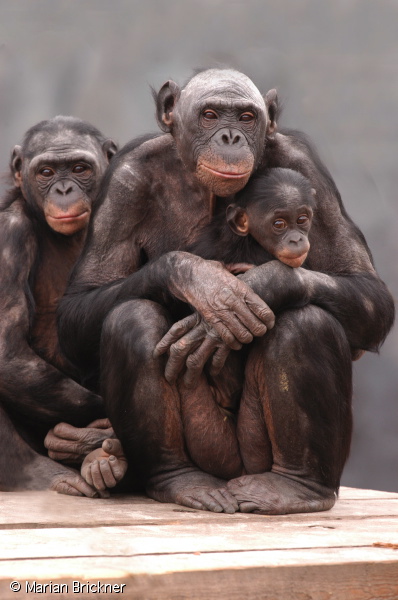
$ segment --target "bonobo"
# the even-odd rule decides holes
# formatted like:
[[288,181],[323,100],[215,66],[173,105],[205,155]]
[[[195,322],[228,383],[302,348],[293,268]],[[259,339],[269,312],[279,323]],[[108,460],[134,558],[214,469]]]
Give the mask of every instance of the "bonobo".
[[224,216],[222,212],[207,225],[189,251],[206,259],[219,260],[225,264],[230,272],[237,273],[245,272],[254,265],[260,265],[274,258],[292,267],[299,267],[304,263],[310,248],[308,237],[312,220],[315,191],[308,180],[300,174],[290,169],[276,168],[258,176],[254,176],[240,193],[236,195],[234,203],[227,206]]
[[[85,248],[74,270],[70,286],[58,309],[62,344],[70,360],[89,373],[101,362],[101,391],[109,417],[130,463],[151,498],[217,512],[252,511],[275,514],[328,510],[334,503],[351,438],[351,349],[377,350],[392,326],[394,309],[391,295],[374,270],[370,253],[363,236],[347,215],[332,178],[305,137],[296,131],[277,130],[278,103],[275,89],[262,96],[250,78],[234,70],[212,69],[196,74],[182,89],[172,80],[164,84],[156,96],[157,117],[164,135],[141,144],[111,167],[92,221]],[[306,177],[316,191],[310,250],[304,268],[293,268],[273,259],[235,278],[220,262],[203,259],[186,251],[204,225],[226,208],[226,198],[244,188],[254,173],[274,167],[291,168]],[[176,297],[198,313],[172,325],[179,316],[170,311]],[[196,387],[188,387],[180,374],[184,370],[198,378]],[[228,419],[224,409],[236,415]]]
[[[103,174],[116,149],[114,142],[87,123],[71,117],[58,117],[39,123],[26,132],[22,146],[14,147],[10,166],[14,184],[2,200],[0,208],[0,405],[1,420],[0,490],[31,489],[50,489],[75,495],[93,496],[98,494],[77,472],[44,456],[43,440],[48,429],[63,420],[80,427],[104,415],[102,399],[77,383],[78,372],[62,355],[58,346],[55,313],[58,301],[64,292],[71,269],[82,248],[94,200]],[[113,434],[108,419],[96,421],[81,431],[87,442],[87,452]],[[63,435],[67,434],[69,425],[60,424]]]

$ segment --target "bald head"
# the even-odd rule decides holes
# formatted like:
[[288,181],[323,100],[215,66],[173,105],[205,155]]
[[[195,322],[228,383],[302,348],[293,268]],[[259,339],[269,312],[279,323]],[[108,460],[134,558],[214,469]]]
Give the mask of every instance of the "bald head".
[[[269,113],[268,96],[264,99],[255,85],[246,75],[232,69],[210,69],[193,76],[182,90],[174,81],[167,81],[156,96],[158,122],[163,131],[171,133],[174,137],[179,155],[188,169],[194,173],[202,184],[217,195],[227,196],[243,188],[262,157],[267,133],[270,133],[274,125]],[[276,104],[276,93],[270,101]]]

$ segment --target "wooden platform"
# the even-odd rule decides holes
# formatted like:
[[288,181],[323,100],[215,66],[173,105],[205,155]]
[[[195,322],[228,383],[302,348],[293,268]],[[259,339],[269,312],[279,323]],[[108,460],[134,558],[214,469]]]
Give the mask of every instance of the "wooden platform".
[[342,488],[340,499],[330,512],[276,517],[240,514],[222,515],[198,511],[171,504],[161,504],[142,497],[120,496],[105,500],[66,497],[50,492],[20,493],[0,493],[0,600],[75,598],[105,599],[124,598],[139,600],[213,600],[398,600],[398,494],[346,488]]

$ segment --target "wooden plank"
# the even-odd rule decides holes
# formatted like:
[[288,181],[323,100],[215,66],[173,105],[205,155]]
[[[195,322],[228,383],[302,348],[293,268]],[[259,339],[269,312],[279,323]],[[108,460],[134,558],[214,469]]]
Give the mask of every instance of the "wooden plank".
[[117,527],[32,529],[27,534],[26,530],[4,530],[0,532],[0,561],[12,558],[27,559],[33,557],[56,557],[116,555],[121,556],[194,552],[257,550],[295,548],[323,548],[359,546],[371,546],[375,543],[392,544],[398,545],[398,518],[383,518],[371,520],[331,520],[326,523],[312,522],[281,522],[276,526],[265,518],[262,523],[243,522],[237,517],[212,523],[202,523],[176,522],[158,527],[151,525],[144,525]]
[[50,527],[67,527],[118,526],[135,524],[166,523],[172,524],[176,521],[190,521],[200,524],[227,521],[238,516],[241,521],[254,522],[263,522],[265,518],[275,523],[287,521],[322,521],[349,517],[358,519],[393,516],[398,514],[398,494],[365,490],[353,491],[343,487],[341,495],[333,509],[325,512],[295,515],[273,516],[265,516],[249,514],[229,515],[221,515],[204,511],[198,511],[173,504],[163,504],[142,496],[118,495],[105,500],[69,497],[50,492],[0,493],[0,529]]
[[[20,600],[26,597],[26,580],[32,586],[34,582],[68,584],[68,594],[29,594],[28,598],[94,598],[98,595],[72,592],[72,582],[87,583],[105,582],[126,586],[122,593],[106,594],[106,599],[125,598],[132,600],[201,600],[205,598],[221,600],[335,600],[398,600],[397,556],[392,549],[358,549],[344,548],[333,550],[288,550],[236,553],[184,554],[169,556],[131,557],[103,557],[87,559],[76,558],[70,559],[15,561],[0,564],[0,596],[2,600]],[[10,592],[10,581],[20,581],[22,588],[20,593]]]
[[[398,548],[398,498],[398,494],[343,488],[338,504],[329,512],[275,517],[245,514],[225,515],[192,510],[172,504],[163,504],[138,496],[117,496],[105,501],[62,496],[49,492],[0,494],[0,600],[31,598],[124,598],[135,600],[192,600],[205,598],[263,600],[398,600]],[[87,582],[117,585],[113,592],[97,590],[86,593],[81,586]],[[21,582],[21,592],[14,592],[9,588],[12,580]],[[68,585],[66,593],[59,593],[61,584]]]

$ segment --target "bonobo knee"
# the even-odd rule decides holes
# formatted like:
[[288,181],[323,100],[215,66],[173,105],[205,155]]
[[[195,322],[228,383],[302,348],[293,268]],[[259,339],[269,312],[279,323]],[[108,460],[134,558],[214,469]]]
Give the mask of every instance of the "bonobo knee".
[[285,356],[291,356],[293,351],[298,358],[303,353],[311,355],[327,353],[338,354],[341,360],[351,362],[350,348],[343,327],[330,313],[315,305],[308,305],[302,308],[287,310],[278,315],[274,329],[267,333],[264,337],[264,341],[268,347],[272,346],[271,354],[274,359],[281,360]]
[[101,346],[109,351],[124,346],[131,353],[143,355],[143,358],[147,358],[152,357],[155,346],[167,331],[170,325],[167,313],[163,307],[156,303],[148,300],[132,300],[123,303],[112,310],[105,320],[102,329]]

